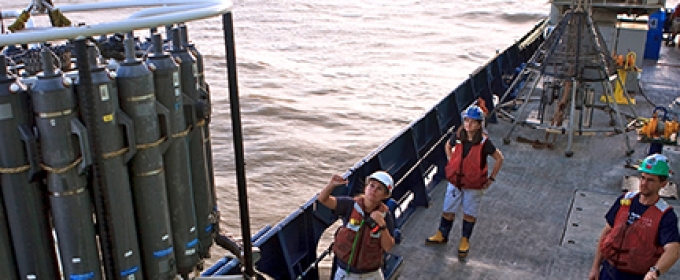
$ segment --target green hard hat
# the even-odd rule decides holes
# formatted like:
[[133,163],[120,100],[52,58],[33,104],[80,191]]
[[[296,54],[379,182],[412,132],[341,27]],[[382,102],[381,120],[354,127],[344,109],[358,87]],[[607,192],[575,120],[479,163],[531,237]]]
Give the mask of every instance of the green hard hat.
[[638,171],[654,175],[663,176],[669,176],[669,170],[668,159],[664,155],[658,154],[652,154],[644,159],[642,163],[639,166]]

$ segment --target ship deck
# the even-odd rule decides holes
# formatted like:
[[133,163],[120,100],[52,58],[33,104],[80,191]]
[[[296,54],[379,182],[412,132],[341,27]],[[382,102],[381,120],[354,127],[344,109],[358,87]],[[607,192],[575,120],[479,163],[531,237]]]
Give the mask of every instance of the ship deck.
[[[627,132],[631,145],[635,150],[633,156],[625,156],[624,136],[574,136],[573,157],[564,157],[567,135],[558,136],[554,149],[534,149],[530,145],[514,141],[516,136],[544,140],[545,131],[519,127],[513,132],[510,144],[503,144],[502,139],[511,126],[505,119],[488,126],[490,138],[506,157],[501,172],[483,199],[478,221],[471,239],[471,250],[466,260],[458,260],[457,246],[461,230],[461,214],[457,214],[448,245],[426,245],[424,240],[435,232],[438,226],[446,183],[441,183],[431,194],[431,207],[418,209],[402,228],[403,241],[391,252],[404,257],[400,279],[587,279],[599,235],[604,225],[604,213],[622,191],[623,176],[634,176],[638,172],[624,166],[627,159],[640,160],[648,153],[649,144],[638,142],[635,132]],[[646,95],[659,106],[668,106],[680,93],[680,49],[663,46],[659,61],[645,61],[641,84]],[[642,96],[637,95],[635,109],[640,116],[649,117],[654,109]],[[676,264],[662,279],[680,279],[680,264]],[[678,159],[670,166],[680,172],[680,157],[672,151],[673,147],[666,146],[671,160]],[[671,199],[666,199],[680,216],[680,201]],[[670,181],[680,183],[677,176]]]

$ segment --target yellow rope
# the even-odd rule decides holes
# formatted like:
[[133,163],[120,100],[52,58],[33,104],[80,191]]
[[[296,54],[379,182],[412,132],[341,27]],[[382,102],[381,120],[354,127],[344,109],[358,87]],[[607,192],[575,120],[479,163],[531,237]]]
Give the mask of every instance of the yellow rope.
[[205,119],[201,119],[201,121],[199,121],[196,125],[197,127],[201,127],[205,125],[206,122]]
[[85,187],[77,189],[60,192],[50,192],[50,195],[55,197],[70,196],[77,195],[85,192],[88,189]]
[[129,151],[129,147],[125,147],[121,149],[120,150],[106,153],[101,156],[105,159],[109,159],[117,157],[122,155],[128,152]]
[[23,165],[25,166],[21,166],[12,168],[4,168],[0,167],[0,174],[16,174],[24,172],[30,169],[30,165]]
[[192,127],[193,126],[189,125],[186,130],[183,131],[172,135],[172,138],[178,138],[185,137],[189,134],[192,129]]
[[76,166],[82,162],[82,157],[79,157],[79,158],[69,165],[65,167],[57,168],[51,167],[43,163],[40,164],[41,168],[51,173],[60,174],[64,173],[68,171]]
[[163,137],[158,140],[154,142],[145,144],[140,144],[136,145],[137,150],[142,150],[156,147],[160,145],[165,141],[166,141],[167,137]]

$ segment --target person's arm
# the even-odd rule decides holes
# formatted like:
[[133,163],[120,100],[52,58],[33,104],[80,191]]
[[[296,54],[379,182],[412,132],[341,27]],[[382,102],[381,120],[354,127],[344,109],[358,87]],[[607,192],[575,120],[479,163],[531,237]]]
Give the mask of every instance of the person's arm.
[[605,237],[612,229],[612,227],[607,223],[602,231],[598,240],[598,245],[595,252],[595,256],[592,264],[590,273],[589,274],[589,280],[595,280],[599,279],[599,271],[601,263],[603,260],[600,250],[601,243],[602,243]]
[[504,160],[504,156],[502,154],[499,149],[495,149],[497,150],[492,154],[492,158],[494,159],[494,166],[490,175],[490,177],[495,178],[499,172],[502,166]]
[[495,180],[495,178],[501,169],[504,158],[500,150],[496,149],[491,155],[494,160],[494,166],[490,175],[489,178],[494,178],[492,179],[487,180],[483,187],[483,189],[488,189],[490,186]]
[[453,150],[453,147],[450,142],[451,141],[447,141],[445,144],[445,151],[447,159],[448,160],[450,160]]
[[[680,257],[680,243],[676,242],[670,242],[664,246],[664,252],[659,259],[655,265],[655,267],[659,270],[660,274],[666,273],[676,262]],[[645,279],[652,279],[656,280],[657,278],[656,273],[649,271],[645,277]]]
[[[384,251],[388,252],[392,249],[395,244],[395,241],[391,233],[390,227],[383,216],[383,213],[378,211],[373,211],[370,215],[373,220],[381,227],[383,228],[380,237],[381,246]],[[389,215],[386,212],[385,215]]]
[[322,189],[317,198],[318,201],[327,207],[333,210],[337,207],[337,201],[335,197],[331,195],[332,191],[338,186],[344,185],[349,182],[340,175],[334,174],[327,185],[327,186]]
[[389,231],[386,227],[381,234],[381,246],[385,252],[389,252],[394,246],[395,245],[395,241],[390,231]]

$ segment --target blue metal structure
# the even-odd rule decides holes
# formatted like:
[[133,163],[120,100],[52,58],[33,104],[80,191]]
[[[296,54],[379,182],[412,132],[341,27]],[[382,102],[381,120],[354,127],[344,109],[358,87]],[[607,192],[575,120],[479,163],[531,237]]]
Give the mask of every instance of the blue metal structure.
[[666,12],[660,9],[658,11],[653,13],[649,15],[648,28],[649,28],[646,41],[644,56],[645,59],[649,59],[658,60],[660,55],[660,50],[662,42],[663,42],[664,24],[666,20]]
[[[493,94],[502,95],[501,90],[508,90],[508,84],[503,80],[504,76],[516,74],[516,69],[529,60],[544,39],[541,35],[547,23],[541,20],[530,32],[476,71],[472,75],[425,114],[350,168],[343,176],[349,180],[348,186],[336,188],[333,195],[354,195],[362,191],[364,185],[363,179],[376,170],[387,170],[397,182],[391,198],[395,203],[389,203],[395,212],[397,232],[417,207],[429,207],[429,193],[444,177],[444,168],[446,161],[444,146],[454,129],[461,124],[461,111],[479,98],[483,98],[488,105],[493,104]],[[260,248],[261,258],[256,263],[257,270],[277,279],[319,279],[317,264],[326,254],[316,257],[320,236],[339,218],[331,210],[316,202],[316,197],[313,197],[276,225],[264,228],[252,238],[253,245]],[[399,256],[387,254],[383,271],[387,280],[398,276],[398,269],[403,259]],[[233,261],[224,259],[208,270],[212,272],[221,271],[212,275],[223,275],[232,273],[221,268]],[[494,116],[488,116],[492,122]]]

